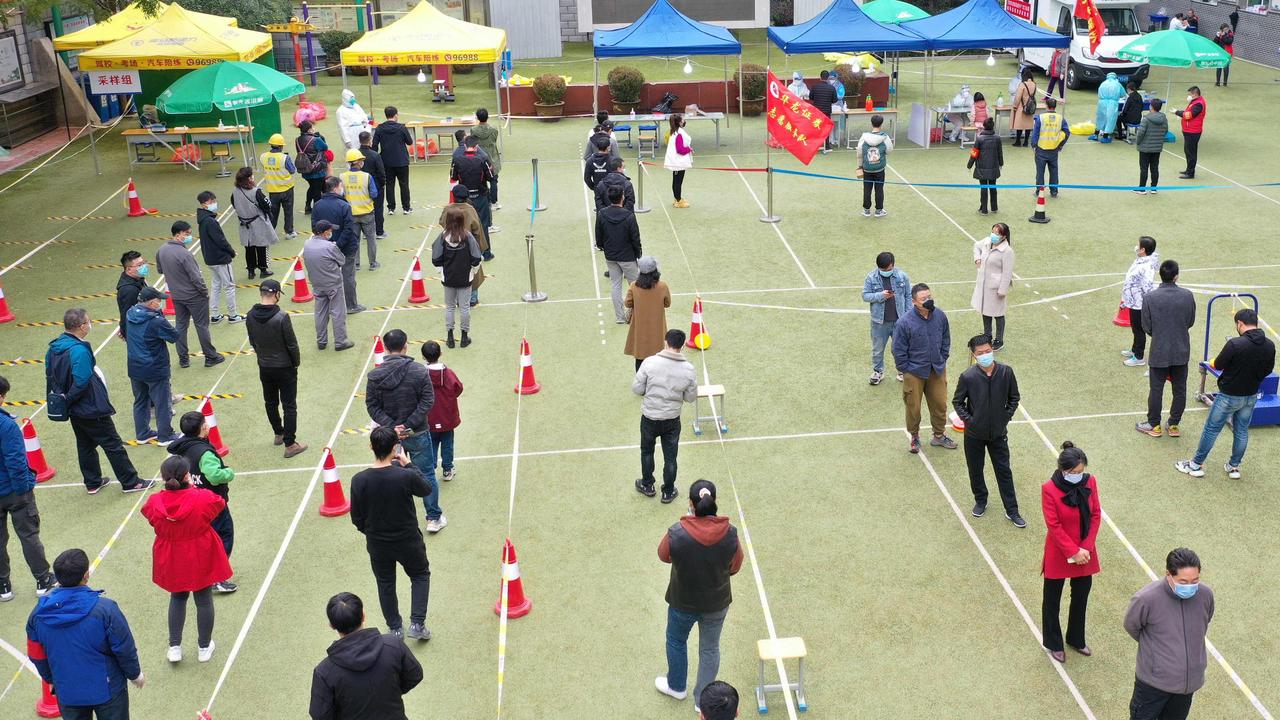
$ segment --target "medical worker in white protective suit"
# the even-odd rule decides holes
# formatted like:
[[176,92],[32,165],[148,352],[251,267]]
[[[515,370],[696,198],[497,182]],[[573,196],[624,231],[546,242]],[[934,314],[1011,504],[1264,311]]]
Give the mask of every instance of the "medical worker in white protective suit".
[[340,135],[347,149],[356,149],[360,148],[359,137],[360,133],[365,131],[372,132],[368,115],[356,101],[354,93],[348,89],[343,89],[341,105],[337,111],[337,119]]
[[1099,88],[1098,95],[1098,102],[1095,121],[1096,125],[1095,130],[1090,139],[1109,144],[1112,140],[1111,135],[1114,133],[1119,111],[1119,105],[1125,94],[1125,88],[1118,80],[1116,74],[1112,72],[1107,74],[1106,78]]

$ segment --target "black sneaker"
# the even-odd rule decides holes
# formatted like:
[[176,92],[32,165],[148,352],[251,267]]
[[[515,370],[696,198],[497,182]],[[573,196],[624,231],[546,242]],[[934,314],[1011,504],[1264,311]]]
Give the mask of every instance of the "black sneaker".
[[155,485],[156,480],[152,479],[145,480],[141,480],[133,485],[121,487],[122,493],[134,493],[148,490]]
[[636,479],[635,483],[635,487],[638,492],[648,497],[654,497],[656,494],[656,490],[653,484],[646,485],[642,479]]
[[180,368],[186,369],[190,367],[190,361],[187,359],[181,359],[179,363]]
[[8,579],[0,579],[0,602],[10,602],[14,597],[11,584]]
[[44,576],[37,581],[36,593],[37,597],[43,597],[53,590],[60,586],[52,572],[47,572]]
[[1015,513],[1011,515],[1006,512],[1006,518],[1012,522],[1014,526],[1020,529],[1026,528],[1027,524],[1026,522],[1019,514]]
[[238,584],[228,581],[223,581],[215,584],[214,587],[214,591],[221,594],[227,594],[236,592],[238,589]]
[[353,348],[356,345],[352,342],[349,341],[344,343],[337,343],[335,346],[335,351],[339,351],[338,352]]
[[980,518],[984,516],[986,509],[985,503],[975,503],[973,507],[971,512],[972,516],[976,518]]
[[404,635],[402,627],[398,627],[394,628],[390,628],[388,631],[388,634],[403,639],[403,635]]
[[210,317],[210,324],[217,324],[221,322],[224,316],[218,315],[214,315]]
[[668,504],[675,500],[679,495],[678,489],[672,488],[669,492],[665,489],[663,489],[661,497],[661,503]]
[[206,358],[204,364],[205,368],[213,367],[222,363],[226,361],[226,357],[219,355],[212,358]]
[[86,482],[86,490],[88,494],[93,495],[97,494],[102,488],[109,484],[113,480],[110,478],[102,478],[95,483],[90,483]]

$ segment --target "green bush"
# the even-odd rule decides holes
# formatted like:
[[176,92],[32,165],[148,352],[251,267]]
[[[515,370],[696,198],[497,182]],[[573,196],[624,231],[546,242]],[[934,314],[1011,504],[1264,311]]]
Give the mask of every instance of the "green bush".
[[617,66],[608,73],[607,79],[613,101],[621,103],[628,103],[639,102],[645,81],[644,75],[636,68],[629,66]]
[[766,68],[757,64],[749,63],[742,65],[739,86],[742,100],[759,100],[765,97],[767,78]]
[[845,101],[851,105],[856,104],[861,105],[861,90],[866,76],[861,72],[855,72],[853,65],[842,63],[835,67],[836,75],[845,88]]
[[360,33],[336,30],[324,31],[318,35],[318,41],[325,54],[327,64],[334,65],[340,63],[340,54],[342,50],[348,47],[360,37]]
[[545,105],[555,105],[563,102],[566,90],[566,84],[561,76],[552,74],[543,74],[534,80],[532,87],[534,92],[538,99],[538,103]]

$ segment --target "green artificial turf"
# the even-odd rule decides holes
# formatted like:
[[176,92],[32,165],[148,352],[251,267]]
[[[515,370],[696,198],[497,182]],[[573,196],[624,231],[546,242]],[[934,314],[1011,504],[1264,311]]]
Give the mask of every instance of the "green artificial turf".
[[[1198,82],[1211,105],[1196,183],[1232,189],[1175,191],[1181,145],[1167,146],[1160,195],[1070,190],[1048,203],[1049,225],[1031,225],[1032,192],[1006,188],[998,216],[977,215],[977,188],[887,188],[887,219],[862,219],[858,183],[775,175],[776,226],[761,224],[767,177],[695,169],[685,181],[686,210],[672,209],[668,172],[627,162],[652,212],[639,216],[646,252],[657,257],[674,296],[668,323],[683,328],[699,292],[713,347],[691,355],[701,377],[726,387],[729,433],[721,445],[710,423],[696,439],[686,411],[679,485],[704,476],[720,485],[720,511],[750,532],[752,556],[734,581],[734,601],[723,635],[721,676],[742,691],[742,716],[754,715],[755,641],[768,635],[764,602],[777,635],[805,637],[809,717],[1084,717],[974,538],[1038,628],[1044,530],[1037,495],[1063,439],[1087,451],[1106,512],[1139,556],[1159,572],[1165,553],[1179,544],[1197,549],[1218,601],[1210,638],[1267,710],[1280,709],[1280,664],[1270,623],[1280,604],[1265,582],[1275,566],[1277,486],[1269,480],[1280,456],[1275,428],[1256,428],[1239,482],[1220,472],[1231,438],[1222,435],[1200,481],[1176,473],[1172,462],[1193,452],[1205,414],[1193,400],[1178,440],[1137,435],[1148,387],[1141,370],[1119,364],[1130,331],[1110,325],[1138,235],[1156,236],[1161,257],[1178,260],[1201,305],[1191,344],[1198,360],[1207,292],[1238,288],[1258,295],[1264,319],[1275,314],[1277,189],[1234,186],[1274,181],[1273,71],[1241,63],[1229,90],[1213,89],[1206,72],[1178,71],[1175,88]],[[636,495],[638,400],[629,392],[632,360],[621,352],[627,329],[613,324],[603,264],[593,249],[579,157],[587,120],[515,123],[507,135],[493,260],[472,321],[474,346],[444,353],[466,386],[457,437],[458,479],[441,488],[449,528],[426,541],[432,562],[431,643],[415,647],[427,677],[406,699],[410,718],[479,718],[496,713],[499,567],[504,537],[513,539],[533,611],[509,624],[503,718],[689,718],[693,707],[654,693],[653,677],[663,671],[666,567],[656,557],[657,542],[684,510]],[[447,195],[447,166],[437,159],[412,168],[415,214],[389,216],[379,272],[359,272],[360,299],[377,310],[349,318],[355,351],[317,352],[310,314],[293,317],[303,351],[299,438],[312,449],[288,461],[270,444],[253,355],[233,355],[221,367],[174,370],[174,391],[236,395],[214,401],[230,464],[246,474],[233,483],[238,594],[218,597],[214,662],[194,662],[194,619],[187,624],[188,660],[175,667],[164,661],[167,595],[150,583],[150,528],[115,486],[91,498],[81,491],[70,429],[36,416],[45,452],[59,474],[37,493],[49,557],[70,546],[105,555],[91,583],[119,601],[138,639],[148,687],[130,694],[135,718],[188,718],[210,702],[218,719],[304,717],[312,668],[333,638],[322,612],[328,596],[347,589],[364,597],[369,624],[384,627],[361,538],[346,518],[319,517],[321,448],[330,443],[340,466],[368,462],[362,391],[375,333],[400,326],[416,341],[443,337],[440,284],[427,280],[432,303],[411,309],[403,281]],[[891,250],[914,281],[929,282],[952,323],[951,381],[969,362],[961,346],[982,325],[968,306],[974,274],[969,247],[995,220],[1010,223],[1017,260],[1003,361],[1017,369],[1025,411],[1010,428],[1013,467],[1027,530],[1015,530],[994,506],[980,521],[967,516],[971,499],[962,453],[927,448],[923,459],[907,454],[898,384],[870,385],[868,322],[859,288],[878,251]],[[124,218],[121,195],[94,209],[129,177],[122,141],[113,134],[99,141],[103,174],[94,177],[88,151],[46,166],[0,198],[0,268],[57,235],[58,239],[0,278],[18,322],[55,322],[73,305],[114,319],[115,261],[129,247],[152,256],[174,217]],[[1098,535],[1101,562],[1089,613],[1090,659],[1071,654],[1064,670],[1095,718],[1126,718],[1135,647],[1120,625],[1129,596],[1148,578],[1110,525]],[[188,217],[200,189],[229,197],[229,180],[166,165],[132,170],[145,206]],[[1129,185],[1137,179],[1135,148],[1075,137],[1062,154],[1062,182]],[[0,372],[11,381],[10,402],[43,398],[43,366],[12,361],[41,357],[58,328],[0,325]],[[697,167],[763,167],[762,121],[731,119],[717,150],[710,125],[691,124]],[[964,152],[951,145],[920,151],[900,133],[888,180],[972,185]],[[1218,664],[1212,663],[1194,709],[1199,718],[1249,718],[1259,714]],[[21,650],[34,588],[11,541],[16,601],[0,606],[0,639]],[[966,79],[992,98],[1015,69],[1007,57],[994,69],[966,58],[938,68],[940,93]],[[124,343],[110,339],[100,351],[122,435],[132,437]],[[12,658],[1,658],[2,716],[27,717],[39,686]],[[375,91],[375,107],[394,101],[406,116],[442,113],[410,77],[395,76]],[[530,340],[541,393],[516,397],[520,337]],[[1006,145],[1003,183],[1031,183],[1032,153]],[[462,76],[457,115],[492,101],[480,75]],[[520,303],[528,286],[524,236],[533,234],[543,305]],[[816,157],[806,171],[852,177],[852,152]],[[223,352],[247,348],[243,327],[222,324],[212,334]],[[921,98],[920,64],[905,64],[902,107]],[[154,476],[165,452],[142,446],[129,451],[142,473]],[[1067,118],[1093,119],[1093,94],[1068,93]],[[530,223],[531,157],[540,159],[539,198],[548,207]],[[1231,329],[1228,303],[1218,303],[1210,345],[1214,352]],[[336,79],[308,95],[336,106]],[[292,258],[302,237],[273,246],[271,257]],[[115,328],[104,323],[88,339],[96,348]],[[658,78],[662,61],[639,60],[646,73]],[[771,714],[787,715],[780,695],[772,695]],[[1166,71],[1157,70],[1147,87],[1163,89]],[[238,293],[242,312],[255,298],[248,287]],[[775,167],[803,168],[775,151]],[[47,220],[89,214],[110,220]]]

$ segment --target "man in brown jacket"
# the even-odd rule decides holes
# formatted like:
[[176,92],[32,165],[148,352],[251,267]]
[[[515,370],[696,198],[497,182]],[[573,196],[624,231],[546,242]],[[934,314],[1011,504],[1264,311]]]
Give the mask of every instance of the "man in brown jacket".
[[1150,583],[1133,596],[1124,620],[1124,628],[1138,643],[1135,684],[1130,706],[1130,720],[1184,720],[1188,717],[1194,692],[1204,685],[1207,662],[1205,637],[1214,613],[1214,596],[1211,589],[1200,582],[1200,559],[1191,549],[1177,547],[1166,558],[1166,576]]
[[[475,237],[485,259],[492,258],[486,230],[480,222],[479,216],[474,207],[468,201],[468,189],[463,184],[459,183],[454,185],[451,191],[453,202],[444,206],[438,223],[443,229],[446,215],[450,209],[456,208],[464,213],[466,229]],[[476,275],[472,282],[471,295],[469,304],[473,307],[479,303],[478,296],[478,288],[483,284],[485,277],[482,264],[477,269]]]

